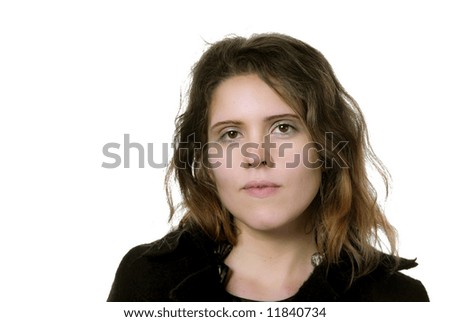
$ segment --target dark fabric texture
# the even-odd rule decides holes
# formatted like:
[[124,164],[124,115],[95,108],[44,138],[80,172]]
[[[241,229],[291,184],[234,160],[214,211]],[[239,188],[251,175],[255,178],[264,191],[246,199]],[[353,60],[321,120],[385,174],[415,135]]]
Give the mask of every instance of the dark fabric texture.
[[[199,231],[177,229],[171,232],[161,239],[152,243],[138,246],[130,250],[125,256],[119,266],[107,301],[132,302],[139,302],[156,301],[160,302],[177,301],[191,302],[198,301],[236,301],[235,297],[230,296],[225,290],[220,272],[225,267],[217,250],[219,246]],[[316,267],[310,276],[289,301],[303,302],[310,301],[320,302],[333,301],[382,301],[386,302],[429,301],[426,290],[421,282],[398,271],[418,266],[415,260],[401,259],[399,266],[393,271],[393,258],[389,255],[383,254],[382,260],[376,269],[369,274],[355,280],[349,289],[350,269],[349,262],[343,258],[341,264],[332,266],[328,269],[323,263]]]

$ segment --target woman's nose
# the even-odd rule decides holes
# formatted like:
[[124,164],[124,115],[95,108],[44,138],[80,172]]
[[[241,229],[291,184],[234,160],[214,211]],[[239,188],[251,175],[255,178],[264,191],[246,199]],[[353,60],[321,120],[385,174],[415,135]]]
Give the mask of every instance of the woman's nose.
[[260,166],[264,166],[273,167],[273,164],[270,151],[272,147],[275,143],[270,143],[270,136],[265,136],[261,143],[251,142],[245,142],[241,148],[242,158],[241,166],[245,168],[255,168]]

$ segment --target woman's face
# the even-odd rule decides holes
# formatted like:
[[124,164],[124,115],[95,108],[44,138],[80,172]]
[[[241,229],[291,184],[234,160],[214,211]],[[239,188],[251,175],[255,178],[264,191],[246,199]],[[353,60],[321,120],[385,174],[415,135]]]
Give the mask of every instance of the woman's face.
[[291,107],[285,103],[279,95],[256,75],[243,75],[229,78],[220,84],[213,93],[209,114],[208,133],[209,146],[208,153],[210,172],[216,184],[220,200],[235,218],[236,224],[241,230],[273,231],[291,227],[301,222],[302,215],[317,194],[321,180],[321,171],[317,164],[317,153],[301,120]]

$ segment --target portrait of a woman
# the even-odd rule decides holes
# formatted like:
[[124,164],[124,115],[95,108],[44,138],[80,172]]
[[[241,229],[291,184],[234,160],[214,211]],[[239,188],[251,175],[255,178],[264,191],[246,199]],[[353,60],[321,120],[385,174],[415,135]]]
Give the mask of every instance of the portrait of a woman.
[[[232,36],[211,44],[194,66],[186,109],[177,117],[174,138],[174,154],[167,171],[166,184],[172,219],[177,211],[183,213],[180,223],[162,239],[135,247],[126,254],[117,270],[108,301],[429,301],[427,291],[420,281],[406,275],[403,271],[416,267],[417,261],[400,257],[397,253],[396,231],[389,222],[378,202],[376,191],[368,176],[367,166],[374,167],[387,186],[389,179],[388,172],[371,148],[365,120],[358,104],[339,82],[329,63],[319,51],[298,39],[282,34],[255,34],[248,38]],[[178,184],[182,199],[181,205],[174,205],[171,195],[172,182]]]

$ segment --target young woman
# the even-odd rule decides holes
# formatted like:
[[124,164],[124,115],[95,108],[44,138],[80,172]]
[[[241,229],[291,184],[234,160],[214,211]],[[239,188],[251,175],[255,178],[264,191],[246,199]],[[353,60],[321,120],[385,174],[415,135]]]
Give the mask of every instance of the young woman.
[[[320,52],[299,40],[280,34],[260,34],[247,39],[239,37],[228,38],[211,45],[194,67],[187,109],[177,120],[174,155],[168,171],[166,183],[172,219],[175,211],[170,192],[170,183],[173,176],[178,182],[181,190],[184,215],[177,228],[158,241],[132,249],[123,259],[118,269],[108,300],[113,301],[428,301],[427,293],[422,283],[398,271],[416,266],[416,261],[399,258],[396,254],[396,234],[377,203],[376,193],[367,176],[366,162],[373,164],[387,184],[388,176],[369,144],[365,122],[357,104],[337,80],[330,65]],[[381,252],[381,236],[389,242],[389,251]]]

